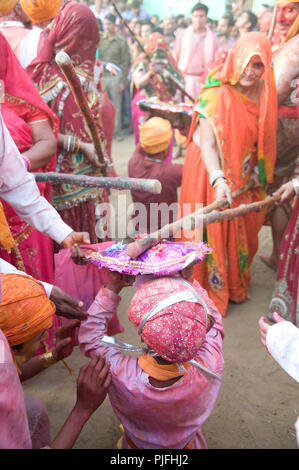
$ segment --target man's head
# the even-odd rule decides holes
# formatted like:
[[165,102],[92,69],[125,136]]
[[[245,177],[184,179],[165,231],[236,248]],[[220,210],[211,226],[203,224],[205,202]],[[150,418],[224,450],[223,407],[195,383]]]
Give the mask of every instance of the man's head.
[[172,128],[170,123],[168,120],[158,117],[153,117],[148,120],[144,123],[139,126],[140,134],[140,143],[144,151],[148,154],[157,157],[162,160],[163,160],[167,157],[169,150],[170,143],[172,138]]
[[193,7],[192,12],[192,25],[195,32],[201,32],[205,30],[208,19],[207,15],[209,10],[207,6],[203,4],[199,3]]
[[251,31],[256,27],[257,23],[257,16],[249,10],[245,11],[239,15],[236,21],[236,28],[240,31],[250,32]]
[[257,10],[257,16],[258,20],[260,20],[264,14],[265,12],[269,11],[270,6],[266,4],[262,4]]
[[134,0],[131,4],[131,8],[132,12],[137,16],[135,17],[139,17],[140,13],[140,5],[138,1],[139,0]]
[[164,19],[162,24],[163,30],[164,35],[169,36],[173,34],[176,28],[176,24],[175,19],[173,16],[166,16]]
[[14,8],[18,2],[18,0],[0,0],[0,16],[5,16],[9,14]]
[[116,34],[116,16],[112,14],[109,14],[105,16],[104,23],[104,30],[108,35],[113,36]]
[[233,18],[229,15],[223,15],[218,22],[216,31],[218,35],[218,36],[222,36],[229,37],[231,33],[231,30],[234,25],[234,23]]
[[288,3],[282,0],[278,0],[277,5],[277,16],[276,23],[279,28],[279,30],[282,35],[286,35],[296,19],[299,14],[299,0],[296,2],[292,2]]
[[30,19],[23,9],[22,9],[20,1],[16,1],[12,2],[0,2],[4,4],[9,3],[11,7],[9,7],[5,5],[3,9],[0,3],[0,11],[1,13],[7,11],[6,15],[2,15],[5,16],[10,20],[15,21],[19,21],[23,23],[26,27],[30,23]]
[[143,38],[147,38],[152,34],[153,30],[153,25],[150,20],[143,20],[141,24],[141,37]]

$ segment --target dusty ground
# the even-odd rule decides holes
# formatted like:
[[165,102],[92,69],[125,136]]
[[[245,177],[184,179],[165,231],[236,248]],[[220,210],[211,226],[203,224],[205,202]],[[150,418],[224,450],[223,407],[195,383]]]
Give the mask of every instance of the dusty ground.
[[[240,305],[230,305],[228,314],[224,321],[226,335],[224,345],[225,368],[224,379],[214,411],[204,426],[204,433],[210,449],[297,449],[294,424],[299,414],[298,385],[274,362],[261,345],[257,323],[260,316],[266,314],[275,279],[274,272],[264,266],[257,255],[252,267],[252,276],[251,299]],[[57,364],[24,384],[25,395],[36,394],[46,403],[50,419],[53,438],[64,422],[76,400],[76,380],[79,369],[87,360],[76,349],[67,361],[74,371],[73,376],[69,374],[62,364]],[[120,434],[119,425],[107,398],[87,424],[78,439],[75,447],[79,449],[114,449]],[[113,143],[113,157],[118,174],[126,175],[128,161],[133,149],[133,139],[131,135],[121,143]],[[124,293],[120,309],[120,318],[126,329],[125,339],[129,342],[137,343],[138,339],[135,331],[126,319],[126,312],[135,288],[129,288]],[[271,248],[271,236],[268,228],[263,228],[260,234],[260,252],[264,251],[269,252]]]

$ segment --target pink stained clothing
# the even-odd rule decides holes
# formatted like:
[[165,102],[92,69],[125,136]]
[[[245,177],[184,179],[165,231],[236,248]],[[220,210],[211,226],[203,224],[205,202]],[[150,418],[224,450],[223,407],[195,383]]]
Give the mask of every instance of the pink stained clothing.
[[207,27],[205,33],[201,34],[196,33],[192,25],[181,32],[176,39],[173,54],[178,68],[184,77],[186,90],[195,100],[199,94],[204,83],[207,75],[211,69],[219,44],[216,35]]
[[[207,448],[205,440],[201,432],[201,427],[213,410],[220,387],[220,383],[212,384],[194,367],[190,367],[185,375],[172,386],[165,388],[155,388],[149,382],[149,376],[138,366],[138,358],[126,356],[118,350],[112,347],[99,345],[99,338],[106,334],[106,323],[114,314],[120,302],[121,298],[108,289],[102,288],[89,310],[89,318],[81,324],[79,335],[80,350],[87,356],[92,357],[98,354],[104,355],[111,365],[112,383],[108,391],[111,404],[127,435],[139,449],[182,449],[194,441],[193,448]],[[195,359],[215,373],[222,375],[223,369],[222,341],[224,335],[221,317],[213,303],[198,283],[194,282],[193,286],[205,299],[209,303],[216,321],[207,336]],[[123,443],[123,448],[130,448],[124,436]]]
[[31,449],[32,445],[27,418],[23,391],[15,365],[13,361],[9,345],[3,332],[0,329],[0,424],[0,449]]
[[142,220],[140,224],[139,231],[145,233],[151,233],[165,225],[171,223],[176,220],[177,216],[176,212],[165,213],[163,218],[162,213],[158,220],[151,220],[151,204],[159,204],[164,203],[169,206],[178,203],[177,189],[181,186],[183,170],[183,164],[173,164],[166,161],[162,162],[152,161],[143,150],[140,143],[136,148],[134,153],[129,162],[128,167],[128,175],[133,178],[156,179],[160,181],[162,185],[162,192],[156,195],[145,192],[131,191],[132,197],[134,204],[139,203],[144,204],[147,212],[147,219]]
[[[137,103],[141,100],[147,99],[143,90],[136,90],[131,102],[132,125],[135,138],[136,145],[140,144],[139,143],[140,139],[139,125],[146,121],[146,113],[140,109]],[[174,138],[172,138],[169,149],[169,153],[165,161],[167,163],[171,163],[172,161],[173,148],[174,142]]]
[[25,37],[29,34],[31,30],[26,28],[21,22],[15,21],[9,21],[0,26],[0,30],[3,34],[10,45],[11,48],[18,59],[20,59],[20,51],[22,46],[22,42]]
[[[93,265],[89,264],[82,266],[76,264],[72,261],[70,249],[62,249],[54,256],[55,264],[55,277],[54,284],[62,289],[73,298],[83,301],[83,310],[87,311],[93,302],[96,295],[100,288],[109,283],[109,272],[105,269],[99,269]],[[108,328],[108,335],[114,335],[124,332],[124,329],[120,323],[116,313],[109,323]],[[103,251],[115,243],[111,241],[93,245],[86,245],[85,248],[97,251],[99,250]],[[68,324],[71,321],[61,317],[61,322],[63,326]]]

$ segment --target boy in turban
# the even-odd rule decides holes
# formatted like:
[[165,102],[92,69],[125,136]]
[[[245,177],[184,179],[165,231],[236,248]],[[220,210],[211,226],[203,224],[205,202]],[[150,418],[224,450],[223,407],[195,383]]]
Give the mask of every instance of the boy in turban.
[[[139,211],[138,219],[140,232],[144,232],[151,233],[176,220],[177,214],[177,209],[176,205],[178,201],[177,190],[181,185],[183,169],[183,164],[178,164],[166,163],[165,160],[168,156],[170,143],[172,138],[172,127],[168,120],[158,117],[154,117],[139,126],[140,134],[140,141],[134,153],[129,162],[128,169],[129,177],[135,178],[156,179],[160,181],[162,186],[162,191],[159,195],[155,195],[145,192],[131,191],[135,209]],[[158,205],[160,205],[161,213],[158,212]]]

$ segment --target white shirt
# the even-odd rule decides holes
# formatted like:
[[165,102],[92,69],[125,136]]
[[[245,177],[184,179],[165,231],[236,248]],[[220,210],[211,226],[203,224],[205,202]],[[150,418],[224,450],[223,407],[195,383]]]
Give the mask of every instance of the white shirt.
[[30,31],[21,42],[20,47],[20,55],[19,59],[21,64],[24,69],[37,57],[37,53],[40,36],[43,30],[40,28],[34,25]]
[[[289,321],[283,321],[285,322],[280,322],[273,325],[267,330],[266,342],[268,350],[273,357],[284,370],[295,380],[299,383],[299,329]],[[297,437],[297,442],[299,447],[299,417],[295,424],[295,428]]]
[[299,383],[299,329],[289,321],[283,321],[285,322],[280,322],[273,325],[268,329],[266,340],[267,347],[270,353],[278,363],[291,377]]

